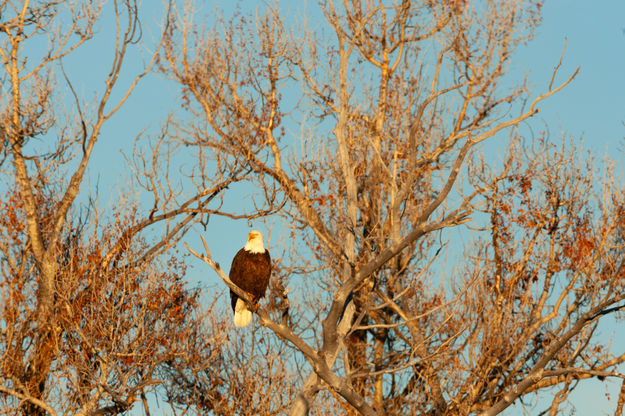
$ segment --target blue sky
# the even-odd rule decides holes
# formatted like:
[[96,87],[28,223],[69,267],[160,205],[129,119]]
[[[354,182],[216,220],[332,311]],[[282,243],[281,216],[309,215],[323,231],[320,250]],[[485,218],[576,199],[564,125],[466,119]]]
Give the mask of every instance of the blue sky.
[[620,141],[625,135],[625,128],[622,123],[625,119],[625,2],[616,0],[604,0],[595,2],[576,0],[547,1],[544,7],[544,20],[535,39],[520,51],[514,65],[531,74],[530,79],[538,90],[549,82],[551,72],[559,57],[566,39],[567,43],[561,71],[561,80],[580,66],[581,70],[575,81],[564,90],[543,103],[538,117],[546,122],[554,135],[561,132],[577,139],[583,137],[587,145],[597,151],[608,149],[614,157]]
[[[621,0],[604,0],[597,2],[578,0],[554,0],[547,2],[543,9],[543,25],[539,27],[535,38],[526,46],[521,47],[512,61],[510,71],[520,78],[526,74],[535,94],[543,93],[550,80],[553,67],[557,64],[566,38],[567,45],[558,80],[563,81],[580,65],[581,71],[574,81],[561,92],[542,102],[539,107],[541,111],[530,123],[535,131],[544,130],[547,125],[552,139],[564,135],[575,141],[584,140],[584,147],[592,149],[598,157],[608,154],[619,161],[623,159],[622,149],[625,135],[625,17],[625,3]],[[126,179],[125,163],[120,151],[128,152],[136,134],[145,129],[153,132],[158,131],[168,111],[179,109],[180,103],[175,85],[159,75],[151,75],[140,84],[125,106],[108,124],[96,148],[95,156],[90,166],[91,179],[98,177],[102,187],[110,188]],[[101,35],[92,45],[89,51],[78,54],[70,69],[84,82],[82,90],[87,97],[96,90],[101,90],[103,76],[108,70],[107,40],[105,30],[101,30]],[[159,2],[143,2],[144,39],[156,37],[163,9]],[[206,4],[214,4],[227,15],[234,9],[230,1],[219,0],[207,2],[199,2],[210,17],[214,10]],[[322,18],[315,2],[308,2],[306,15],[312,27]],[[302,10],[282,1],[287,16],[301,18]],[[130,59],[126,74],[139,70],[143,57],[135,56]],[[242,1],[243,9],[264,9],[264,1]]]
[[[585,146],[602,155],[606,152],[616,159],[621,158],[622,139],[625,135],[625,15],[625,3],[621,0],[604,0],[597,2],[578,0],[554,0],[547,2],[543,9],[543,23],[538,29],[534,40],[520,48],[512,62],[510,71],[520,77],[527,74],[536,94],[543,92],[550,80],[552,69],[557,63],[566,39],[567,45],[559,77],[561,82],[579,66],[581,70],[575,81],[559,93],[542,102],[540,106],[541,112],[530,122],[537,131],[547,125],[553,138],[565,135],[573,140],[584,140]],[[140,84],[125,106],[108,124],[96,148],[96,157],[92,162],[90,170],[92,176],[105,173],[107,178],[122,178],[125,163],[119,151],[126,150],[136,135],[144,129],[158,130],[168,111],[177,109],[180,103],[175,85],[157,75],[151,75]],[[103,29],[88,51],[79,54],[69,67],[83,83],[82,90],[87,97],[102,87],[102,76],[108,71],[107,48],[110,44],[106,36],[107,32]],[[163,11],[160,2],[143,2],[144,38],[149,39],[157,36],[157,26]],[[227,16],[234,8],[228,0],[218,0],[209,2],[200,2],[205,13],[212,10],[206,4],[216,4]],[[322,18],[314,1],[307,8],[307,17],[312,25]],[[287,14],[301,18],[301,11],[287,2],[282,2]],[[141,57],[130,58],[127,74],[140,69]],[[240,2],[247,9],[264,9],[264,2],[255,1]],[[111,172],[111,166],[119,166],[118,170]]]
[[[551,137],[556,138],[564,135],[575,141],[584,140],[584,147],[592,149],[599,158],[606,154],[619,161],[618,175],[622,179],[622,167],[625,129],[625,0],[553,0],[546,3],[543,10],[543,25],[538,29],[535,39],[519,51],[513,60],[511,71],[520,76],[527,74],[536,94],[541,93],[549,83],[553,67],[557,64],[566,38],[567,44],[559,80],[563,80],[580,65],[581,71],[576,80],[564,90],[540,104],[541,113],[531,123],[537,132],[548,126]],[[126,105],[107,125],[97,145],[89,170],[89,181],[82,188],[99,183],[101,204],[112,204],[127,178],[126,163],[121,152],[131,153],[133,139],[142,130],[157,132],[169,110],[176,110],[180,104],[175,85],[159,76],[153,74],[141,83]],[[78,91],[88,97],[103,86],[102,78],[108,72],[110,40],[106,38],[109,32],[103,29],[88,51],[83,51],[65,65],[81,85]],[[220,243],[213,246],[213,255],[225,268],[233,253],[240,248],[249,228],[245,220],[237,223],[214,218],[209,225],[208,233]],[[617,385],[611,384],[611,402],[605,398],[606,384],[594,382],[581,390],[574,400],[580,415],[608,413],[616,407]],[[148,39],[158,33],[157,26],[163,9],[160,1],[143,0],[144,36]],[[190,272],[192,281],[203,280],[207,286],[220,286],[217,276],[204,267],[193,267]],[[210,5],[215,4],[227,14],[233,10],[230,0],[198,1],[208,13],[212,11]],[[321,16],[314,1],[309,1],[307,16],[313,26]],[[301,17],[301,10],[284,0],[282,4],[288,15]],[[128,72],[140,71],[141,56],[137,55],[129,61]],[[264,8],[264,2],[256,1],[239,2],[244,9]],[[193,247],[200,247],[199,228],[186,239]],[[246,194],[232,196],[244,202]],[[511,410],[506,414],[522,414],[517,410]],[[611,329],[606,328],[606,340]]]

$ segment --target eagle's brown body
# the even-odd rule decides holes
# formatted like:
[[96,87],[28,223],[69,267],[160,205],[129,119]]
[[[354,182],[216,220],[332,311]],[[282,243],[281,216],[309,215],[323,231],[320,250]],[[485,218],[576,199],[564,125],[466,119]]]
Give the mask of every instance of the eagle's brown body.
[[[244,248],[238,251],[233,260],[229,275],[230,280],[240,288],[252,295],[254,303],[258,302],[260,298],[264,297],[269,281],[271,273],[271,259],[268,251],[264,249],[264,245],[262,241],[262,235],[256,231],[251,231],[248,237],[248,242]],[[240,297],[230,290],[231,305],[235,314],[235,326],[245,326],[251,321],[251,311],[248,311],[242,299],[237,306]]]
[[[243,249],[238,251],[233,260],[229,276],[231,281],[239,287],[252,295],[255,302],[264,297],[268,284],[271,271],[271,264],[269,252],[259,253],[251,253]],[[234,310],[238,297],[234,292],[230,291],[232,309]]]

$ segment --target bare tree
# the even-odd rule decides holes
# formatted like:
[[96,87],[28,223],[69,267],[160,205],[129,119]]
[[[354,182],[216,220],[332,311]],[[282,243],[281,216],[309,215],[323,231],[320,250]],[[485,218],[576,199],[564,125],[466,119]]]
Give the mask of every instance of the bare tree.
[[[517,45],[530,39],[540,19],[540,3],[495,1],[323,2],[326,26],[321,31],[291,30],[275,8],[257,19],[239,15],[210,27],[194,23],[195,11],[188,6],[170,9],[161,44],[126,90],[114,95],[127,53],[141,40],[137,3],[121,0],[112,2],[25,1],[0,3],[0,55],[3,65],[0,125],[4,195],[0,200],[0,297],[0,409],[6,414],[120,414],[141,402],[149,414],[146,393],[161,392],[174,411],[189,414],[394,414],[497,414],[523,397],[523,406],[556,391],[544,414],[555,414],[579,384],[591,377],[625,379],[618,367],[625,355],[605,345],[598,332],[599,323],[623,308],[623,191],[612,178],[609,161],[598,164],[564,139],[560,144],[542,136],[522,138],[519,126],[537,114],[540,102],[564,87],[577,73],[560,80],[557,56],[553,76],[538,95],[506,76]],[[260,326],[243,333],[230,330],[228,311],[213,302],[201,307],[199,293],[184,286],[185,264],[175,245],[195,223],[205,225],[215,214],[234,219],[282,219],[287,231],[280,254],[273,238],[274,273],[268,301],[257,313]],[[89,202],[79,209],[80,188],[102,128],[154,66],[180,84],[184,113],[173,113],[157,138],[138,137],[130,157],[136,185],[152,199],[147,209],[125,197],[107,214]],[[103,91],[90,103],[81,98],[63,63],[94,36],[94,26],[107,6],[113,12],[116,43]],[[500,162],[487,161],[484,144],[508,141],[508,155]],[[247,186],[253,194],[249,204],[232,204],[226,189]],[[211,238],[200,257],[245,299],[210,255]],[[176,169],[180,155],[196,157],[193,167]],[[464,257],[452,258],[461,249],[458,236],[470,236]],[[49,47],[38,57],[32,45],[44,43]],[[625,395],[622,388],[615,412],[621,413]]]
[[[170,186],[165,201],[156,194],[153,208],[143,213],[135,200],[122,195],[111,212],[103,212],[81,188],[97,141],[101,138],[103,126],[120,110],[140,80],[149,73],[157,54],[150,55],[144,69],[121,90],[117,82],[124,77],[124,60],[142,39],[137,2],[130,0],[73,2],[69,1],[0,1],[0,56],[2,60],[0,117],[1,161],[3,189],[0,225],[0,310],[0,409],[5,414],[43,415],[47,414],[98,415],[123,413],[141,401],[148,412],[146,396],[165,381],[160,377],[166,365],[184,366],[196,359],[189,338],[200,336],[201,320],[211,309],[199,310],[199,293],[186,287],[184,259],[172,247],[193,222],[207,219],[204,208],[234,178],[228,178],[185,199]],[[64,66],[67,56],[75,54],[94,37],[95,28],[104,12],[111,12],[112,57],[103,88],[91,102],[80,96],[74,80]],[[155,182],[151,165],[137,171],[143,185]],[[133,161],[157,160],[135,148]],[[151,231],[156,223],[165,225],[155,233]]]
[[[538,113],[540,103],[572,81],[577,71],[560,81],[558,57],[554,57],[553,76],[539,94],[532,94],[523,82],[514,84],[506,75],[516,47],[529,40],[540,19],[540,3],[511,1],[345,1],[338,5],[331,0],[322,3],[326,26],[318,32],[306,31],[304,23],[291,32],[275,8],[257,19],[238,15],[231,20],[220,20],[211,28],[195,21],[197,14],[190,8],[174,10],[160,61],[160,69],[181,84],[182,103],[190,115],[171,122],[171,145],[197,150],[197,183],[233,172],[255,189],[253,211],[262,206],[264,215],[278,212],[293,239],[306,245],[299,257],[287,246],[282,277],[296,272],[306,286],[317,285],[314,301],[290,294],[290,319],[283,320],[261,308],[257,320],[295,350],[292,375],[300,375],[302,362],[310,372],[298,381],[299,393],[292,398],[291,415],[321,412],[325,405],[359,414],[498,414],[522,397],[530,398],[557,386],[552,415],[583,378],[623,377],[617,366],[625,357],[604,347],[596,331],[599,320],[622,309],[622,185],[593,177],[594,166],[579,162],[579,150],[539,138],[518,139],[518,126]],[[509,155],[502,164],[483,161],[482,144],[511,138]],[[444,258],[458,248],[457,235],[472,231],[473,241],[454,267],[444,268]],[[194,253],[212,266],[231,289],[237,290],[210,254],[208,242],[205,254]]]
[[[169,381],[165,397],[175,411],[183,411],[196,415],[216,414],[225,416],[248,415],[279,415],[288,412],[292,397],[296,394],[297,383],[290,371],[290,363],[293,353],[291,349],[277,338],[268,336],[264,331],[257,328],[251,331],[231,331],[232,321],[230,310],[221,309],[221,314],[217,313],[204,317],[202,329],[204,334],[210,334],[208,343],[203,337],[188,337],[195,340],[195,344],[188,349],[196,354],[197,359],[191,362],[182,360],[167,367],[165,378]],[[225,291],[221,296],[228,296]]]

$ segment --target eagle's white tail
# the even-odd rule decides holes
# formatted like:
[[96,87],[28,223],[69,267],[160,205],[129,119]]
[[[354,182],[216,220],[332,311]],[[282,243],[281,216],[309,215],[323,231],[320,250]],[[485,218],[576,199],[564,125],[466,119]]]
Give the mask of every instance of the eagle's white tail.
[[242,299],[238,298],[235,306],[234,319],[234,325],[238,327],[244,327],[248,325],[251,321],[252,316],[252,312],[246,308],[246,303]]

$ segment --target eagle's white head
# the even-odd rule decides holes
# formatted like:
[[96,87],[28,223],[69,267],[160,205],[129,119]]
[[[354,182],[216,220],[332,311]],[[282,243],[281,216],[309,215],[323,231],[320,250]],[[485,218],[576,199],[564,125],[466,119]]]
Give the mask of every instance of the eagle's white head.
[[252,253],[264,253],[265,249],[263,241],[263,237],[260,231],[253,230],[248,233],[248,240],[244,247],[245,250]]

